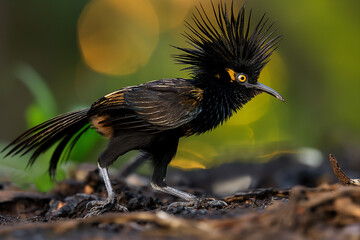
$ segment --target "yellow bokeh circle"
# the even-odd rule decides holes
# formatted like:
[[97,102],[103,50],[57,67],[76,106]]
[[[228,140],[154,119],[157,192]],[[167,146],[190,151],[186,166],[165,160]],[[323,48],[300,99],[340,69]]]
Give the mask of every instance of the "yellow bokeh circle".
[[151,0],[152,3],[158,15],[160,26],[160,31],[166,31],[179,26],[184,25],[184,21],[186,17],[194,8],[198,2],[195,0]]
[[101,73],[116,75],[124,75],[132,73],[147,63],[153,52],[158,42],[159,36],[159,24],[157,15],[152,5],[149,0],[92,0],[84,9],[78,21],[78,35],[79,43],[84,60],[89,67]]

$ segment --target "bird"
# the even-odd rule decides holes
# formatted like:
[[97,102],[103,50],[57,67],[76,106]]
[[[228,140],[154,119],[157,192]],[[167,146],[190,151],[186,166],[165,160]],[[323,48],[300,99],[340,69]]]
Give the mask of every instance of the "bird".
[[109,166],[116,161],[118,157],[132,150],[138,150],[139,154],[134,161],[139,162],[150,159],[153,165],[151,185],[154,190],[178,197],[183,201],[171,203],[169,207],[180,206],[198,208],[206,206],[215,207],[226,206],[226,202],[212,198],[201,198],[167,185],[165,180],[168,165],[176,154],[180,138],[202,134],[210,131],[221,125],[252,99],[261,93],[267,93],[284,102],[284,98],[275,90],[259,82],[259,76],[283,37],[273,27],[274,23],[270,23],[265,12],[251,30],[252,9],[247,15],[244,4],[236,11],[233,0],[231,4],[221,2],[217,4],[211,3],[211,9],[206,11],[202,4],[197,5],[190,21],[185,21],[186,30],[183,35],[188,45],[184,47],[172,46],[180,53],[173,55],[176,63],[184,65],[183,70],[188,72],[188,78],[171,78],[150,81],[139,85],[126,87],[101,97],[88,108],[62,114],[31,128],[19,136],[2,150],[7,152],[6,156],[31,154],[27,165],[32,166],[37,158],[55,144],[56,146],[49,163],[49,174],[54,177],[57,167],[62,160],[67,158],[79,139],[86,131],[95,130],[108,140],[106,148],[98,157],[98,168],[104,181],[108,197],[102,201],[90,201],[88,216],[99,215],[112,210],[123,212],[128,211],[126,207],[119,204],[111,183],[108,171]]

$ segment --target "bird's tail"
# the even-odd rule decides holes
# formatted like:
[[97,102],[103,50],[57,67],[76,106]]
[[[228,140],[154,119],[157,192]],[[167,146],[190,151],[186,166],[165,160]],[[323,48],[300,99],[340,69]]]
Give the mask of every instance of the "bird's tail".
[[85,131],[90,128],[89,120],[87,116],[88,109],[84,109],[82,110],[76,111],[64,114],[53,118],[30,129],[21,135],[4,148],[2,152],[8,150],[8,152],[5,156],[21,154],[22,156],[33,150],[34,150],[28,162],[28,166],[31,166],[35,161],[39,155],[47,150],[56,143],[59,142],[50,160],[49,173],[54,178],[57,166],[63,152],[65,151],[65,156],[63,155],[67,159],[73,147]]

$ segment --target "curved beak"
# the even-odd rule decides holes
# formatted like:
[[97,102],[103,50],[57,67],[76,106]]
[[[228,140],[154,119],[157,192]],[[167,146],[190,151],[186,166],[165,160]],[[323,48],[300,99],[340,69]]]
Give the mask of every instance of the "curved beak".
[[255,83],[257,84],[246,84],[247,89],[248,88],[251,88],[265,92],[271,95],[284,102],[285,102],[285,100],[278,92],[267,86],[259,82]]

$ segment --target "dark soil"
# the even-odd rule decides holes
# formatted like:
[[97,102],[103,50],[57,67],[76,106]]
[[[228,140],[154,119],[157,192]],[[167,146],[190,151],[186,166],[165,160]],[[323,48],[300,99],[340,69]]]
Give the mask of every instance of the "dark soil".
[[[360,239],[360,188],[356,186],[345,186],[338,184],[324,184],[313,188],[298,186],[291,188],[255,188],[251,190],[242,191],[220,198],[228,203],[228,206],[220,208],[190,209],[182,207],[168,209],[169,203],[179,200],[164,194],[154,193],[149,184],[138,181],[122,179],[112,175],[112,181],[120,203],[129,209],[129,213],[110,212],[100,216],[84,218],[88,210],[85,206],[89,201],[106,197],[105,187],[98,175],[97,171],[90,171],[84,180],[68,180],[58,183],[56,188],[50,193],[44,194],[14,190],[4,186],[0,193],[0,239],[135,239],[263,239],[267,238],[286,239]],[[186,186],[181,189],[200,196],[216,195],[214,192],[204,192],[191,190],[190,186]],[[189,175],[187,179],[197,178]],[[173,175],[182,174],[175,171]]]

